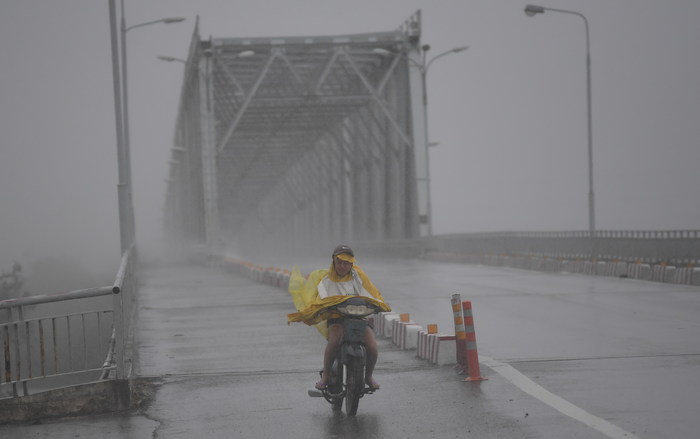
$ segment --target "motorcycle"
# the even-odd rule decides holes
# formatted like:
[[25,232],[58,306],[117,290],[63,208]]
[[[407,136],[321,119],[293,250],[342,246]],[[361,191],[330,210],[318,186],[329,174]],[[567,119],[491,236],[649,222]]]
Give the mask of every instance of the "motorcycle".
[[364,342],[365,331],[368,326],[367,317],[380,311],[378,307],[361,297],[352,297],[341,303],[327,308],[323,311],[334,311],[343,316],[342,324],[344,328],[344,335],[330,370],[327,385],[324,389],[309,389],[308,394],[312,397],[323,397],[331,404],[333,411],[340,411],[345,400],[345,409],[348,416],[355,416],[357,412],[360,398],[367,394],[371,394],[378,390],[366,385],[365,380],[366,350]]

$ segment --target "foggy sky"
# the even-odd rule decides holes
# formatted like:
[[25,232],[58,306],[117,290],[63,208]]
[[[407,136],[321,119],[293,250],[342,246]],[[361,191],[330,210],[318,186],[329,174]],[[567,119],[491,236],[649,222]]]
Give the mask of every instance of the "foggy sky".
[[[432,55],[466,44],[470,50],[441,58],[432,65],[428,74],[430,140],[440,144],[430,149],[434,233],[528,230],[586,230],[588,226],[588,197],[585,56],[585,33],[581,18],[550,12],[531,18],[522,13],[526,1],[460,0],[240,0],[233,2],[209,0],[126,0],[127,26],[171,16],[188,17],[184,23],[137,28],[128,33],[132,165],[138,242],[147,248],[159,241],[169,150],[172,143],[183,70],[180,64],[157,61],[158,54],[185,58],[197,14],[203,38],[348,34],[393,30],[418,9],[423,13],[423,43],[432,45]],[[117,267],[119,256],[116,149],[108,0],[1,0],[0,15],[0,271],[9,271],[13,260],[26,261],[49,257],[67,257],[85,266]],[[700,147],[700,44],[700,2],[692,0],[581,0],[532,2],[536,4],[581,12],[589,19],[592,66],[594,173],[597,229],[700,229]]]

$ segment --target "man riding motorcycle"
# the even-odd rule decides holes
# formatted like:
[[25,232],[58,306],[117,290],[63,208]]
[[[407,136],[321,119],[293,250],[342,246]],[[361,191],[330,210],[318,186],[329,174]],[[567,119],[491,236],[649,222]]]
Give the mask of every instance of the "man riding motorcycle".
[[[361,296],[369,298],[384,311],[390,311],[381,294],[361,268],[355,265],[356,260],[352,249],[346,245],[339,245],[333,250],[331,267],[326,270],[316,270],[310,274],[306,280],[299,279],[300,273],[293,273],[290,282],[289,290],[299,311],[289,315],[289,321],[303,321],[308,324],[316,324],[320,332],[325,335],[328,341],[325,349],[322,376],[315,386],[319,390],[327,386],[331,364],[344,335],[341,315],[331,313],[317,313],[323,307],[340,302],[350,296]],[[378,390],[379,384],[373,379],[373,372],[378,356],[377,343],[372,329],[367,327],[364,338],[367,355],[367,361],[365,369],[365,382],[371,389]]]

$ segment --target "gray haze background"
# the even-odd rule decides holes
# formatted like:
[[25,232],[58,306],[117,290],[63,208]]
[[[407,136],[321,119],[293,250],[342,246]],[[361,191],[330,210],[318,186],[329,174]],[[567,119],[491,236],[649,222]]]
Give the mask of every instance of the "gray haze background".
[[[128,32],[132,165],[138,241],[148,254],[160,241],[167,166],[184,66],[155,59],[159,54],[185,58],[197,14],[202,36],[233,37],[347,34],[393,30],[419,8],[423,15],[423,42],[432,45],[432,55],[466,44],[470,50],[435,61],[428,74],[430,140],[440,144],[430,150],[435,233],[523,230],[587,230],[587,171],[585,35],[582,19],[567,14],[547,13],[529,19],[523,12],[526,1],[500,0],[236,0],[126,0],[127,26],[171,16],[188,17],[184,23],[143,27]],[[112,282],[119,260],[116,150],[108,0],[0,0],[0,272],[9,271],[14,259],[45,275],[58,265],[64,271],[89,270],[104,283]],[[591,35],[595,193],[598,229],[700,229],[700,172],[700,119],[700,2],[693,0],[550,0],[535,4],[581,12],[589,19]]]

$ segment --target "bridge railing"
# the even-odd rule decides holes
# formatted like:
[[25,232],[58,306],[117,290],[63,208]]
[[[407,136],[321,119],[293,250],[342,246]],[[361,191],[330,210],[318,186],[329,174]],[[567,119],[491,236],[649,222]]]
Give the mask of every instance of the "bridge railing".
[[644,231],[597,231],[592,239],[588,231],[536,232],[507,232],[441,235],[424,238],[421,242],[423,249],[430,251],[465,254],[485,254],[515,256],[539,256],[551,258],[614,260],[654,264],[667,263],[700,265],[700,230]]
[[129,322],[131,314],[135,286],[134,277],[134,252],[132,247],[123,254],[115,285],[67,292],[0,301],[0,338],[3,347],[0,353],[0,398],[15,397],[32,393],[110,378],[123,378],[128,374],[125,348],[130,328]]
[[591,274],[616,276],[655,281],[694,285],[700,285],[700,230],[634,231],[597,231],[592,239],[588,231],[554,232],[506,232],[436,235],[413,240],[358,243],[355,247],[364,253],[385,257],[417,257],[445,261],[501,265],[550,271],[564,271]]

